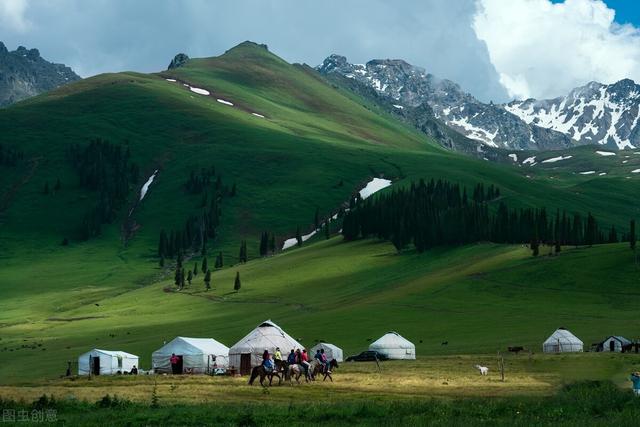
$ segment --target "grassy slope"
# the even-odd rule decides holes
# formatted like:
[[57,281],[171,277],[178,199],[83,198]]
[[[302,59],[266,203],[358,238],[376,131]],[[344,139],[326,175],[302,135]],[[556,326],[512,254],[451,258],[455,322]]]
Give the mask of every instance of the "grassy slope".
[[[510,345],[523,345],[537,352],[543,340],[558,326],[566,326],[584,340],[586,346],[613,333],[636,338],[636,303],[640,288],[630,251],[625,245],[607,245],[586,249],[566,249],[560,257],[532,259],[525,248],[491,245],[481,245],[398,256],[389,244],[367,241],[345,244],[336,238],[274,257],[213,273],[213,291],[205,292],[201,275],[185,293],[162,292],[171,282],[163,282],[99,301],[99,306],[89,304],[63,313],[62,319],[19,324],[3,328],[4,343],[11,350],[0,351],[2,377],[13,380],[52,375],[60,370],[64,363],[90,346],[124,349],[142,355],[142,366],[148,366],[150,353],[164,341],[177,335],[210,336],[231,345],[259,322],[270,317],[309,345],[318,340],[330,340],[353,352],[367,347],[369,341],[393,328],[416,343],[418,355],[490,353]],[[243,287],[239,293],[231,293],[235,271],[240,271]],[[14,349],[23,344],[43,344],[38,348]],[[28,372],[20,371],[17,366],[25,363],[32,367]]]
[[[335,241],[240,267],[246,286],[240,295],[228,295],[225,304],[196,296],[162,293],[166,282],[149,286],[161,278],[154,254],[160,228],[177,228],[196,209],[200,196],[185,196],[180,188],[191,170],[215,164],[227,184],[238,183],[238,197],[224,201],[221,233],[212,250],[224,250],[227,265],[234,262],[240,238],[249,238],[251,255],[257,253],[257,237],[262,230],[275,231],[280,240],[292,236],[297,225],[309,227],[316,206],[326,215],[373,175],[384,174],[402,184],[418,178],[445,178],[472,185],[479,181],[498,184],[510,206],[542,206],[594,212],[602,222],[623,226],[638,207],[632,203],[639,177],[625,178],[629,165],[610,165],[621,173],[595,179],[574,174],[580,168],[593,167],[572,162],[613,162],[580,148],[571,161],[532,168],[490,164],[443,151],[418,134],[363,102],[334,90],[304,66],[292,66],[252,44],[243,44],[220,57],[191,61],[186,67],[156,75],[128,73],[102,75],[73,84],[0,112],[0,142],[19,145],[30,160],[28,168],[2,176],[2,192],[23,178],[28,178],[0,215],[0,294],[0,324],[7,350],[0,353],[3,374],[13,371],[14,355],[22,354],[34,361],[32,375],[50,375],[68,358],[91,345],[122,346],[145,355],[161,341],[177,334],[214,335],[229,343],[266,316],[278,319],[306,340],[330,338],[354,351],[388,327],[387,318],[398,318],[397,327],[423,343],[418,351],[440,351],[439,340],[450,340],[447,352],[492,350],[506,343],[539,343],[541,335],[561,323],[558,312],[531,323],[532,310],[542,309],[555,291],[541,289],[529,311],[499,292],[527,299],[521,289],[460,276],[470,258],[479,270],[525,263],[513,271],[526,271],[525,251],[515,248],[485,247],[401,257],[392,256],[388,245],[363,243],[340,246]],[[100,238],[61,249],[61,237],[72,235],[78,221],[95,196],[80,189],[64,154],[64,146],[98,136],[117,142],[129,141],[134,161],[140,165],[144,179],[158,167],[161,172],[133,216],[142,227],[127,247],[122,246],[118,223],[106,228]],[[602,262],[625,263],[625,250],[593,249],[585,281],[595,288],[599,272],[589,268]],[[208,90],[238,106],[234,109],[190,91],[179,83],[167,82],[164,77],[173,77]],[[629,333],[617,312],[605,318],[592,340],[620,325],[615,333]],[[45,361],[38,350],[7,351],[23,339],[47,342]],[[578,299],[569,312],[576,319],[584,309],[595,314],[602,300]],[[60,177],[64,188],[57,195],[43,196],[40,189]],[[236,268],[214,274],[214,282],[229,287]],[[106,315],[108,317],[66,323],[48,319]],[[566,256],[572,270],[579,272],[585,262],[576,255]],[[483,290],[479,307],[468,294],[470,285]],[[502,332],[501,319],[508,317],[512,332]],[[636,286],[626,274],[620,286]],[[251,110],[266,115],[266,120],[250,115]],[[474,316],[484,318],[482,331]],[[131,190],[131,206],[136,198],[137,189]],[[354,324],[348,332],[338,325]],[[115,329],[117,338],[107,337]]]

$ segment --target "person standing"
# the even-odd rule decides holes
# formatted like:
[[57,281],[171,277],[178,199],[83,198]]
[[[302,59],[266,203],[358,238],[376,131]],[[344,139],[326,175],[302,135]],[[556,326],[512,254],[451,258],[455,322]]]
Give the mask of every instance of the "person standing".
[[172,355],[170,358],[170,362],[172,370],[172,374],[174,374],[175,375],[180,373],[179,371],[178,373],[179,366],[178,368],[179,358],[174,354],[176,353],[172,353]]

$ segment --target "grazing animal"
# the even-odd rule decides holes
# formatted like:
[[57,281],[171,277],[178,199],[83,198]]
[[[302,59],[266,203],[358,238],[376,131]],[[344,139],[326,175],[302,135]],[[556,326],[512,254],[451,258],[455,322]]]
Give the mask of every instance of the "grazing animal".
[[448,345],[448,341],[445,341],[440,344],[443,346],[444,346]]
[[484,366],[476,365],[475,364],[475,368],[479,370],[481,375],[484,376],[488,375],[489,368]]

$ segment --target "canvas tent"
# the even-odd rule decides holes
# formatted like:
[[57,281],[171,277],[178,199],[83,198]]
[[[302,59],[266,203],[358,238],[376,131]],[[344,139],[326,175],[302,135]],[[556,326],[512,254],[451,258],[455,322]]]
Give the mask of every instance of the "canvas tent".
[[286,358],[291,349],[305,349],[302,345],[285,332],[271,320],[267,320],[259,325],[252,331],[229,349],[229,366],[239,370],[242,375],[249,374],[252,368],[261,364],[263,351],[267,350],[272,354],[278,346],[281,350],[283,358]]
[[610,336],[599,345],[599,351],[608,352],[622,352],[631,349],[633,343],[629,340],[621,336]]
[[324,349],[328,360],[334,359],[338,362],[343,362],[343,353],[342,349],[332,344],[328,343],[320,342],[310,349],[311,357],[316,353],[318,349]]
[[152,362],[154,371],[161,373],[172,373],[172,368],[170,360],[173,353],[179,358],[177,373],[208,373],[215,368],[226,368],[228,365],[228,357],[229,349],[223,344],[211,338],[199,338],[177,337],[159,349],[152,353]]
[[566,329],[561,327],[554,332],[543,344],[543,352],[546,353],[579,352],[583,352],[583,342]]
[[416,358],[415,345],[397,333],[397,332],[392,331],[387,333],[377,340],[372,343],[369,347],[369,350],[375,351],[386,356],[390,359],[403,359],[412,360]]
[[139,368],[139,358],[135,355],[121,351],[114,351],[98,349],[94,349],[79,356],[78,361],[78,375],[112,375],[131,371],[134,365]]

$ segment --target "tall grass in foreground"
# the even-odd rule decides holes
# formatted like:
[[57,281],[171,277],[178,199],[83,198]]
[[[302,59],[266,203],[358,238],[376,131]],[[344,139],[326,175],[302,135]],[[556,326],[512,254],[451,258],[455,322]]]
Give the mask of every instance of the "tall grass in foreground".
[[[298,395],[292,390],[292,401],[288,404],[253,404],[249,402],[239,402],[234,404],[178,405],[166,406],[134,403],[114,396],[104,396],[94,403],[69,400],[57,400],[44,396],[31,403],[0,400],[0,409],[27,410],[55,409],[58,425],[240,425],[244,426],[283,425],[291,426],[304,425],[352,425],[401,426],[424,425],[445,426],[454,425],[477,426],[533,426],[636,425],[640,412],[640,400],[633,395],[630,390],[621,390],[611,383],[594,381],[573,384],[565,387],[555,396],[542,398],[458,399],[430,399],[411,401],[348,401],[338,404],[322,404],[306,401],[304,395]],[[29,425],[23,422],[19,425]]]

